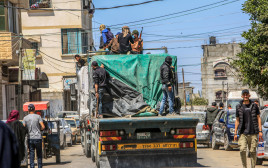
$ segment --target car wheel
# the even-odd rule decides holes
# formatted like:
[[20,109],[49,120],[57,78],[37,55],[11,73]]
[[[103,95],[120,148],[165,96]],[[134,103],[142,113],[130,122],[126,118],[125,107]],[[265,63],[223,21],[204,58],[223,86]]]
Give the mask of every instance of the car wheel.
[[66,137],[64,136],[62,145],[61,146],[62,151],[65,147],[66,145]]
[[224,148],[227,152],[228,151],[232,150],[232,147],[230,147],[229,139],[227,134],[225,134],[224,137]]
[[213,132],[212,139],[212,149],[214,150],[218,150],[219,149],[219,145],[217,144],[216,143],[216,136]]
[[77,135],[75,135],[75,138],[73,144],[76,145],[77,143]]
[[70,143],[68,143],[68,147],[71,147],[72,145],[72,137],[71,135]]
[[263,163],[263,159],[257,158],[256,165],[262,165]]

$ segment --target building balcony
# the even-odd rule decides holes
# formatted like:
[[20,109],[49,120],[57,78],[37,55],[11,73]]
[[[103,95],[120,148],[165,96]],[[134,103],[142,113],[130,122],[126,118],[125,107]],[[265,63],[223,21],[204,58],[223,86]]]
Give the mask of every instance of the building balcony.
[[51,0],[29,0],[29,4],[31,9],[35,9],[46,8],[52,8],[52,4]]

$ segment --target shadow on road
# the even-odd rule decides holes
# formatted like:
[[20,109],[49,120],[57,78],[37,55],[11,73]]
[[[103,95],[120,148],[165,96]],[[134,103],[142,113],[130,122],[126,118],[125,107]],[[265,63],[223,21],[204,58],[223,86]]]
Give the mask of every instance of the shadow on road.
[[53,162],[47,163],[43,163],[43,166],[47,166],[58,165],[65,165],[71,163],[71,161],[66,161],[64,162],[59,163]]

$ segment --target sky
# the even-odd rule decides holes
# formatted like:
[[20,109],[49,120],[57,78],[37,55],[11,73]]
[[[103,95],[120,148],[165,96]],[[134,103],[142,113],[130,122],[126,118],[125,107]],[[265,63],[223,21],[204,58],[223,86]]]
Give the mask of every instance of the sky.
[[[209,36],[216,36],[218,43],[242,42],[246,41],[241,37],[241,33],[249,29],[250,25],[249,15],[244,13],[241,9],[245,0],[174,0],[164,0],[138,6],[126,7],[116,9],[102,10],[96,10],[94,16],[93,21],[94,38],[96,49],[99,44],[100,33],[98,30],[99,24],[104,24],[109,27],[114,34],[121,31],[121,27],[125,25],[129,26],[131,31],[135,29],[140,31],[143,26],[143,33],[142,37],[144,42],[144,48],[158,48],[164,46],[168,47],[168,53],[177,56],[178,64],[178,72],[179,82],[182,82],[182,68],[184,68],[185,76],[185,82],[191,82],[191,86],[195,87],[194,92],[196,93],[202,90],[201,74],[201,59],[203,55],[203,51],[200,45],[209,44]],[[95,7],[100,8],[144,2],[145,0],[93,0]],[[152,53],[163,53],[163,51],[149,51]]]

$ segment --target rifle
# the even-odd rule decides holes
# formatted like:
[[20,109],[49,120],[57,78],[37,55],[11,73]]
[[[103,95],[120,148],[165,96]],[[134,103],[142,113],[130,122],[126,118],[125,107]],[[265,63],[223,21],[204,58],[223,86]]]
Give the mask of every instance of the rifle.
[[142,37],[143,27],[142,27],[139,37],[139,38],[141,41],[139,41],[138,46],[140,46],[142,41],[141,38]]

